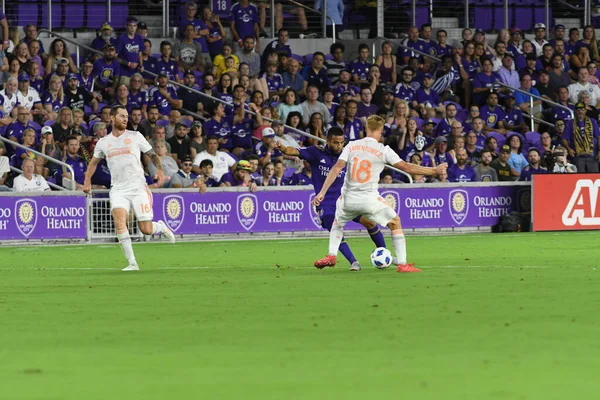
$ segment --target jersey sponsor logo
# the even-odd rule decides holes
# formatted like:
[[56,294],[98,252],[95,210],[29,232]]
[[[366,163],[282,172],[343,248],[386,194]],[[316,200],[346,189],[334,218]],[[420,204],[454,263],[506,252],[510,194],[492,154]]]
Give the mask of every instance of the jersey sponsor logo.
[[449,202],[450,214],[452,218],[456,224],[461,225],[465,221],[468,214],[469,202],[468,193],[466,190],[462,190],[452,190],[449,194]]
[[[131,154],[131,149],[129,148],[117,148],[117,149],[109,150],[107,157],[110,158],[115,156]],[[109,144],[109,149],[110,149],[110,145]]]
[[256,196],[251,194],[246,194],[238,196],[236,204],[237,214],[238,220],[244,229],[248,231],[253,227],[257,220],[258,212],[258,201]]
[[25,199],[19,200],[15,203],[15,222],[18,229],[20,233],[24,235],[25,237],[29,237],[34,230],[36,225],[38,216],[37,204],[34,200]]
[[172,231],[176,232],[181,226],[183,222],[185,214],[185,203],[183,197],[175,195],[168,195],[163,200],[163,216],[166,223]]

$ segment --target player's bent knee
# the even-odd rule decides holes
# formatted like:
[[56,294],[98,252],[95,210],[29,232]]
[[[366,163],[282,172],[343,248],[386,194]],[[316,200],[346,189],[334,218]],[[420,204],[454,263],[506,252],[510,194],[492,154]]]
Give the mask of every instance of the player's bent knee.
[[387,224],[388,228],[393,231],[401,229],[401,227],[400,220],[398,216],[396,216]]
[[152,235],[153,233],[153,226],[152,221],[138,221],[138,225],[141,232],[145,235]]
[[376,223],[365,217],[361,217],[360,220],[360,224],[362,225],[369,230],[374,228],[378,225]]

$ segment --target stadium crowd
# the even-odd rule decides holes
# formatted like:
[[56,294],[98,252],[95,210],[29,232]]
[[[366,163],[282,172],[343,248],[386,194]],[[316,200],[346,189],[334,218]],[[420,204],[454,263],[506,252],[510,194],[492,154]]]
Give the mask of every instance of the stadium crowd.
[[[593,27],[587,26],[582,30],[556,25],[550,35],[544,24],[537,23],[532,38],[517,28],[500,31],[496,37],[487,37],[485,31],[464,29],[461,41],[450,44],[445,30],[438,29],[433,40],[432,26],[410,27],[396,52],[392,43],[385,41],[376,55],[364,44],[359,46],[357,59],[348,60],[343,42],[332,43],[329,52],[298,56],[290,46],[288,30],[280,24],[276,39],[264,44],[262,7],[244,0],[232,5],[229,29],[207,7],[199,9],[195,2],[187,2],[179,30],[181,37],[174,41],[163,40],[155,55],[144,23],[128,17],[124,33],[116,36],[109,22],[102,25],[91,46],[102,54],[90,54],[78,70],[65,41],[55,38],[46,50],[37,37],[37,27],[28,24],[22,31],[10,26],[0,11],[0,25],[3,40],[0,52],[0,134],[9,140],[69,164],[74,173],[27,150],[0,141],[0,190],[49,190],[47,182],[80,188],[96,142],[111,131],[110,106],[124,105],[129,113],[129,129],[140,131],[150,142],[160,158],[166,175],[170,177],[164,187],[188,187],[245,186],[254,191],[259,186],[305,185],[311,183],[311,165],[298,158],[282,154],[278,148],[319,145],[317,138],[325,139],[330,126],[343,129],[347,142],[364,137],[365,118],[374,113],[386,118],[384,141],[407,162],[428,166],[448,162],[448,175],[440,180],[451,182],[530,180],[535,173],[598,172],[598,150],[600,93],[599,50]],[[99,188],[111,186],[107,167],[101,164],[92,181]],[[404,176],[388,169],[381,175],[381,183],[408,182]],[[142,160],[151,188],[156,167],[145,155]],[[24,170],[17,180],[9,166]],[[528,95],[533,94],[563,106],[543,102]],[[537,118],[534,130],[530,131],[529,116]],[[412,176],[414,182],[427,182],[424,176]]]

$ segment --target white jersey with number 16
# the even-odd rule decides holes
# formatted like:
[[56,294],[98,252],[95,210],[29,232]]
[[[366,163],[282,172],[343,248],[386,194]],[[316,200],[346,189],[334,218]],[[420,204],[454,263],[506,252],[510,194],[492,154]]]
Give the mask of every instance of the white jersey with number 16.
[[99,140],[94,151],[94,157],[99,158],[106,158],[108,167],[111,174],[111,184],[112,189],[126,192],[138,190],[146,186],[146,182],[143,169],[140,158],[142,153],[149,151],[152,147],[140,132],[134,131],[126,130],[121,136],[117,137],[110,134]]
[[378,142],[373,138],[367,137],[362,139],[350,142],[344,149],[339,158],[347,163],[345,180],[342,190],[342,194],[377,192],[379,179],[381,173],[387,164],[393,165],[401,161],[400,157],[389,147]]

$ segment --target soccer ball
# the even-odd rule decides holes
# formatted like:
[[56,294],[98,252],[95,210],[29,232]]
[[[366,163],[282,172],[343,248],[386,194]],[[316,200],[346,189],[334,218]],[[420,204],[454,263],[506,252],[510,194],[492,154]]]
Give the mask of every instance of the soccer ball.
[[388,249],[383,247],[379,247],[374,250],[371,254],[371,261],[374,266],[379,269],[384,269],[388,267],[392,262],[392,254]]

